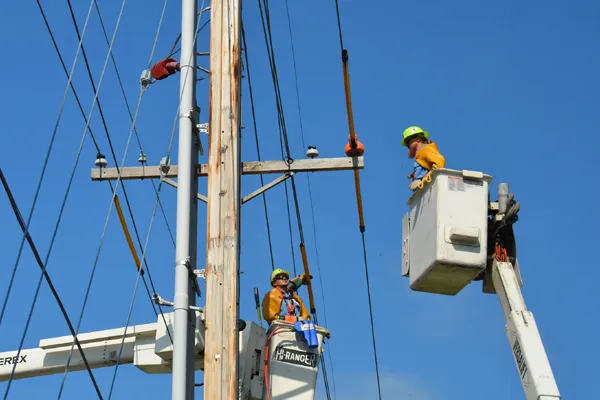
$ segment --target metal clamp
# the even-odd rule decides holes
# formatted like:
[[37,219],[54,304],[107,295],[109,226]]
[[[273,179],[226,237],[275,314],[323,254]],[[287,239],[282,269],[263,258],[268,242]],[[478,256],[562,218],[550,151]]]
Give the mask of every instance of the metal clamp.
[[198,297],[202,296],[201,295],[200,289],[197,281],[197,277],[195,273],[195,271],[191,265],[191,261],[190,257],[187,257],[186,260],[181,261],[181,260],[176,263],[177,266],[182,265],[186,266],[187,270],[188,270],[188,274],[192,282],[192,286]]
[[204,269],[195,269],[193,272],[196,277],[199,278],[206,280],[206,270]]
[[204,155],[203,147],[200,138],[200,125],[201,125],[199,121],[200,117],[200,109],[197,105],[193,109],[186,113],[181,115],[181,117],[187,118],[191,120],[192,126],[192,130],[195,141],[198,146],[199,152],[202,155]]
[[[166,306],[173,307],[174,303],[170,301],[168,301],[162,298],[159,294],[155,293],[152,297],[153,302],[158,305],[162,306]],[[189,305],[188,308],[189,310],[196,311],[203,313],[205,311],[200,307]]]

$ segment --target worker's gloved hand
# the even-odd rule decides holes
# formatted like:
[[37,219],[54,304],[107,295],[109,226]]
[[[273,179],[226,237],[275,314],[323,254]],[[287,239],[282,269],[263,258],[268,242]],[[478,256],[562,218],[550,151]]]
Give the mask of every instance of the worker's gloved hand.
[[412,181],[410,185],[409,184],[409,188],[411,191],[415,191],[421,183],[422,181],[419,179]]
[[[301,274],[300,277],[302,280],[303,284],[306,284],[308,282],[308,278],[307,278],[306,274]],[[310,279],[312,280],[313,276],[309,274]]]

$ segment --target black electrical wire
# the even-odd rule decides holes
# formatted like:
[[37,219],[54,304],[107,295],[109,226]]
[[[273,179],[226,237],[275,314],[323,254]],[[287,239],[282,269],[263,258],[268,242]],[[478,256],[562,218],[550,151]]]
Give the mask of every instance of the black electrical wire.
[[[369,308],[372,336],[372,340],[374,355],[377,383],[379,399],[382,400],[381,392],[380,377],[378,365],[378,360],[376,348],[376,343],[374,327],[373,315],[371,299],[369,279],[367,255],[365,239],[365,227],[361,225],[360,230],[362,238],[363,254],[365,269],[367,288]],[[344,47],[339,4],[339,0],[334,0],[335,3],[337,22],[342,59],[344,63],[347,61],[348,53]]]
[[[130,105],[124,87],[116,61],[112,52],[111,51],[110,55],[124,100],[130,119],[133,124],[133,116]],[[175,239],[163,206],[162,202],[159,198],[159,206],[173,245],[175,247]],[[109,39],[99,6],[97,1],[94,1],[94,3],[97,13],[107,45],[109,45]],[[138,131],[134,124],[133,128],[141,153],[144,153]],[[157,193],[157,189],[152,178],[150,181],[153,187],[155,194]]]
[[[41,5],[38,0],[38,6],[43,19],[61,64],[65,73],[68,77],[69,73],[53,33],[45,13]],[[69,83],[83,118],[87,124],[88,120],[74,85],[71,81]],[[91,127],[88,123],[88,130],[98,153],[101,153],[99,146]],[[150,302],[156,316],[158,316],[149,288],[144,278],[144,284],[149,297]],[[80,41],[79,31],[77,29],[79,39]],[[83,45],[82,43],[82,54],[83,52]],[[113,190],[112,185],[111,186],[111,190]]]
[[[94,81],[83,43],[82,42],[81,49],[89,79],[94,93],[97,97],[98,108],[109,146],[116,168],[119,174],[118,162],[101,104]],[[139,247],[143,252],[143,247],[128,195],[125,187],[125,183],[121,182],[122,189]],[[73,25],[79,40],[81,40],[81,36],[72,5],[71,0],[67,0]],[[144,275],[142,275],[143,282],[155,315],[158,317],[156,306],[152,299],[152,294]],[[144,258],[144,265],[147,272],[150,283],[153,293],[157,292],[154,284],[149,266],[146,258]],[[111,50],[110,55],[118,75],[118,69]],[[161,307],[159,304],[159,310],[164,323],[167,324]],[[100,19],[101,15],[96,0],[94,0],[97,12]],[[141,149],[141,144],[134,125],[133,127]],[[109,185],[112,192],[114,192],[113,183],[109,181]],[[172,343],[171,333],[167,331],[167,332]],[[105,29],[103,34],[107,35]],[[104,25],[102,21],[103,30]],[[59,51],[57,46],[56,50]],[[130,112],[131,119],[132,117]]]
[[[297,70],[295,51],[291,19],[288,0],[285,0],[285,4],[290,37],[290,44],[292,53],[293,69],[294,75],[296,96],[300,130],[303,149],[306,148],[303,125],[299,88],[299,82]],[[323,304],[323,308],[325,325],[327,325],[327,318],[325,297],[320,264],[320,260],[318,248],[318,243],[315,217],[310,176],[310,174],[305,174],[307,182],[309,197],[309,202],[311,210],[311,214],[317,267],[318,275],[321,291],[321,296]],[[337,397],[336,391],[335,378],[331,351],[328,352],[330,366],[332,375],[333,391],[334,398]]]
[[[271,70],[275,93],[278,116],[280,135],[280,144],[283,160],[291,164],[293,162],[291,155],[283,111],[283,107],[281,97],[277,73],[271,29],[269,7],[267,0],[258,0],[262,23]],[[291,176],[291,183],[300,239],[300,246],[304,248],[304,237],[297,191],[294,176]],[[326,393],[327,399],[331,398],[326,368],[324,359],[321,358]],[[316,313],[312,313],[316,323],[318,323]]]
[[76,335],[75,331],[67,312],[59,296],[47,271],[31,236],[27,229],[26,225],[18,206],[7,181],[3,173],[2,168],[0,168],[0,180],[1,180],[16,218],[23,232],[37,262],[43,273],[45,279],[58,305],[72,335],[75,341],[82,358],[84,364],[99,398],[102,399],[101,392],[87,360],[87,358]]
[[[250,100],[255,139],[258,161],[261,161],[258,130],[257,128],[255,108],[253,93],[252,87],[248,53],[248,48],[243,22],[241,27],[245,61],[245,69],[247,73]],[[275,265],[273,251],[269,218],[267,205],[266,194],[264,191],[262,194],[264,209],[266,223],[267,233],[272,270],[275,270]],[[263,174],[260,174],[260,178],[261,186],[264,186],[264,181]]]

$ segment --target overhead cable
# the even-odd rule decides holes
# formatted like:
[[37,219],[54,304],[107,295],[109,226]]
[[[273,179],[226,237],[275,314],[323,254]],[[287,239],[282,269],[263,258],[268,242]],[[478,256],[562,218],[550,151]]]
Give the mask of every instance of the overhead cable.
[[[16,356],[19,357],[24,343],[38,297],[41,285],[51,252],[65,207],[77,166],[87,132],[87,125],[83,134],[80,143],[74,166],[72,170],[68,185],[64,196],[52,236],[42,271],[39,278],[28,315],[24,330],[22,334]],[[13,365],[5,393],[4,399],[6,399],[10,390],[17,364],[13,364]],[[85,28],[89,20],[89,16],[91,12],[92,3],[90,3],[90,7],[87,15]],[[22,247],[20,247],[18,260],[20,258]],[[70,81],[69,81],[65,94],[66,96],[68,90]],[[25,232],[27,233],[29,228],[27,224]],[[23,239],[26,239],[26,234],[24,232]],[[61,105],[61,111],[59,117],[62,113],[63,107]],[[58,127],[58,122],[54,130],[56,131]],[[79,43],[79,48],[81,48],[81,40]],[[40,185],[42,180],[40,179]]]
[[[242,39],[244,51],[245,63],[245,68],[248,78],[248,84],[251,108],[255,139],[258,161],[261,161],[258,130],[257,128],[255,108],[251,79],[251,74],[248,53],[248,48],[243,22],[241,27],[242,33]],[[270,226],[267,203],[266,196],[266,192],[262,192],[261,196],[263,200],[264,210],[266,223],[267,235],[272,270],[275,270],[275,263],[273,253],[273,249]],[[261,186],[265,187],[263,174],[260,174],[260,178]]]
[[[44,161],[41,174],[39,179],[33,199],[33,202],[26,223],[26,231],[29,230],[30,225],[37,202],[39,194],[45,174],[49,159],[58,130],[58,128],[70,86],[74,71],[82,45],[82,40],[80,40],[78,46],[63,96],[58,114]],[[7,291],[0,314],[0,326],[1,324],[9,298],[16,273],[21,257],[23,248],[26,238],[25,232],[22,237],[17,256],[11,275]],[[90,1],[90,7],[87,14],[82,35],[83,40],[91,12],[92,3]],[[41,5],[38,0],[36,0],[40,8],[41,10]],[[10,388],[10,383],[6,389]]]
[[58,294],[48,273],[44,268],[44,264],[34,243],[33,239],[30,234],[26,229],[26,226],[15,199],[1,168],[0,169],[0,180],[1,180],[12,207],[13,211],[22,231],[25,233],[27,241],[30,247],[38,265],[43,272],[43,275],[58,305],[71,333],[76,343],[84,364],[99,398],[102,399],[101,392],[89,365],[87,358],[75,333],[73,326],[66,310]]
[[[280,137],[280,144],[283,160],[289,164],[293,163],[293,159],[291,155],[284,114],[278,78],[272,38],[270,19],[269,5],[267,0],[258,0],[261,19],[271,70],[275,94],[279,125]],[[311,311],[316,323],[318,323],[317,311],[315,305],[310,272],[307,258],[303,231],[298,198],[294,175],[290,177],[296,214],[300,239],[300,249],[302,257]],[[323,358],[320,359],[323,365],[323,374],[327,398],[331,399],[326,369]],[[287,181],[286,183],[286,201],[287,199]]]
[[[311,209],[311,215],[317,267],[317,271],[321,292],[321,297],[323,304],[323,312],[325,325],[328,326],[326,308],[325,294],[322,277],[318,247],[318,243],[312,191],[311,185],[310,174],[305,174],[307,182],[309,197],[309,202]],[[300,130],[303,149],[307,149],[305,142],[301,104],[299,90],[299,84],[296,61],[292,26],[289,7],[288,0],[285,0],[285,4],[289,30],[292,55],[294,78]],[[331,351],[328,351],[329,362],[332,375],[333,390],[334,398],[337,397],[336,393],[335,376],[332,358]],[[329,347],[331,350],[331,343],[329,343]]]
[[[365,270],[370,319],[372,340],[376,373],[378,393],[379,399],[382,400],[381,391],[380,378],[376,345],[376,340],[373,315],[369,278],[367,254],[365,236],[365,229],[364,216],[362,206],[362,198],[360,186],[360,177],[358,168],[354,168],[354,175],[356,196],[359,222],[359,229],[361,234],[363,251],[363,258]],[[347,115],[349,131],[349,140],[351,149],[356,150],[358,145],[356,133],[355,134],[351,97],[349,70],[348,62],[349,56],[348,50],[344,48],[340,13],[339,6],[339,0],[334,0],[336,9],[337,23],[339,36],[341,53]]]

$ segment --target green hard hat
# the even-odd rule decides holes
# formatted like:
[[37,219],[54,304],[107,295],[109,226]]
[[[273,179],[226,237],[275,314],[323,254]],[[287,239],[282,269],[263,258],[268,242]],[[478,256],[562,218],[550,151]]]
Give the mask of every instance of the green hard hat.
[[427,139],[429,135],[428,132],[424,131],[421,127],[417,126],[410,126],[404,130],[403,135],[402,145],[407,147],[407,139],[411,137],[416,135],[420,135]]

